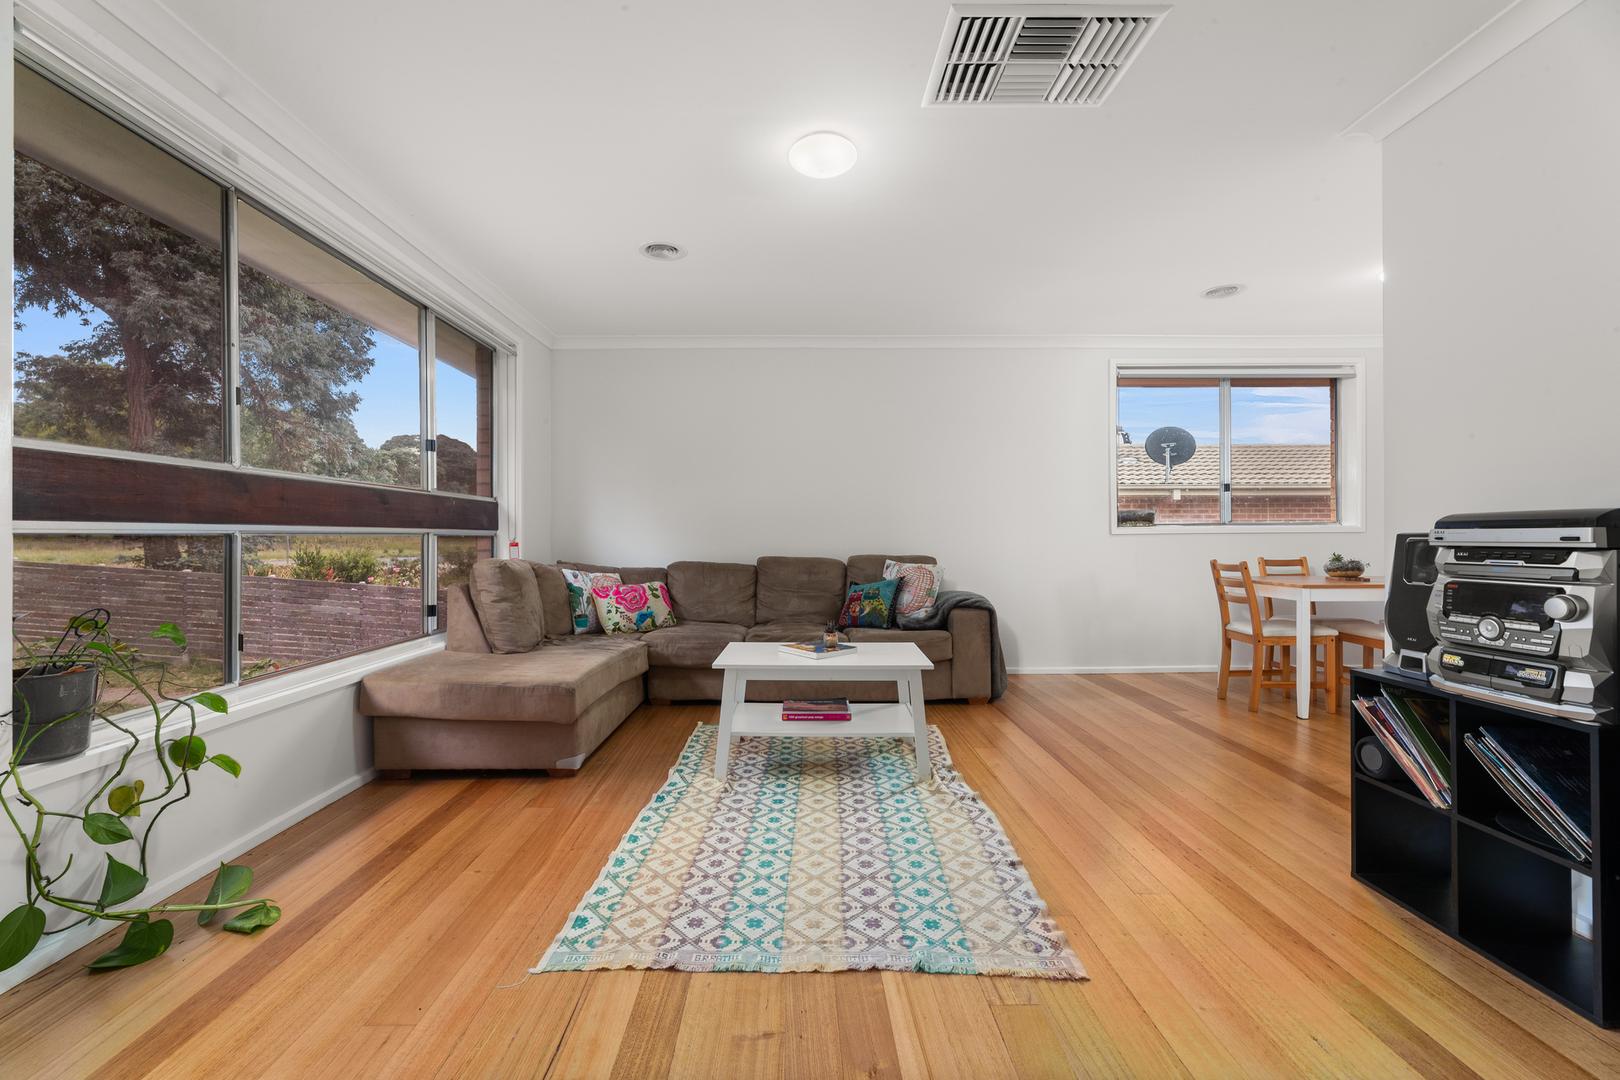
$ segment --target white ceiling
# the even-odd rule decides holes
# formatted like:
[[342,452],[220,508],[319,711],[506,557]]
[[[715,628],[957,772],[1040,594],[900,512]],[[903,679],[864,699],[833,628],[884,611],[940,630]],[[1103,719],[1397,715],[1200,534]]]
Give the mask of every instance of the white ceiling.
[[[559,335],[1362,334],[1380,331],[1379,146],[1337,133],[1504,7],[1499,0],[1181,0],[1103,108],[921,109],[920,101],[948,8],[943,0],[504,2],[278,0],[270,5],[168,0],[166,5],[409,219],[394,224],[425,247],[477,268]],[[806,180],[786,167],[785,150],[797,136],[826,127],[848,134],[861,148],[856,169],[835,181]],[[689,258],[662,265],[639,256],[638,246],[654,239],[687,246]],[[1240,298],[1211,303],[1198,292],[1226,281],[1249,285]]]

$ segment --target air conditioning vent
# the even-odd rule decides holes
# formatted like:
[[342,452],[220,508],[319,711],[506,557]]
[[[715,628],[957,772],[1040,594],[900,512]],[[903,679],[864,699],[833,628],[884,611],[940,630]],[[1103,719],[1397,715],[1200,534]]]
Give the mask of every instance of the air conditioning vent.
[[1170,9],[1163,7],[1096,5],[970,5],[951,8],[923,105],[1101,105]]

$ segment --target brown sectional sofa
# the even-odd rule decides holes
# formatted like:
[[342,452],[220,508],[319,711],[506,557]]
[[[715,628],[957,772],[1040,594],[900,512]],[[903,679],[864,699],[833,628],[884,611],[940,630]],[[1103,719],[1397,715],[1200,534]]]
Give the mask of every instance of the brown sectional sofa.
[[[361,685],[360,708],[374,718],[375,758],[380,770],[491,768],[572,770],[644,701],[718,701],[723,674],[711,666],[729,641],[799,641],[816,636],[836,618],[849,584],[880,579],[884,560],[933,563],[931,556],[858,555],[847,559],[765,556],[753,564],[682,561],[664,568],[485,560],[473,568],[472,583],[447,590],[447,649],[371,675]],[[988,611],[957,608],[942,630],[852,629],[842,632],[851,641],[914,641],[935,666],[922,676],[927,700],[989,698],[991,678],[991,647]],[[566,582],[558,567],[617,572],[626,583],[666,582],[678,625],[635,635],[573,634]],[[845,696],[858,701],[895,700],[892,684],[814,683],[749,683],[749,700],[773,701],[797,695]]]

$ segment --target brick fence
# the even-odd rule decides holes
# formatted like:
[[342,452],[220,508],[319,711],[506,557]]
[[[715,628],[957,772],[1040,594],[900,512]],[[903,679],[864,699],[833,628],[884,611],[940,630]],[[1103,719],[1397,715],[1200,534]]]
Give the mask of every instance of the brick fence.
[[[1233,493],[1233,521],[1260,524],[1284,524],[1330,522],[1336,520],[1332,493],[1305,494]],[[1119,495],[1118,510],[1156,510],[1156,524],[1208,523],[1220,521],[1220,499],[1217,493],[1184,493],[1183,499],[1175,500],[1166,495]]]
[[[112,633],[149,656],[172,658],[179,654],[171,644],[148,636],[161,622],[176,622],[189,638],[189,659],[221,663],[224,643],[224,579],[218,573],[17,562],[14,567],[14,609],[21,614],[14,629],[27,642],[58,636],[70,618],[91,607],[107,607],[112,613]],[[241,581],[245,663],[268,659],[286,665],[320,661],[422,634],[422,595],[417,588],[249,576]]]

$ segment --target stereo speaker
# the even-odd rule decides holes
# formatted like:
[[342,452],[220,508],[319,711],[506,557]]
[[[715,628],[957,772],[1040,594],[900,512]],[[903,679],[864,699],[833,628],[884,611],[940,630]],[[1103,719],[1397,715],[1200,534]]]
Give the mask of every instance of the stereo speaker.
[[1356,761],[1361,770],[1368,775],[1381,780],[1390,780],[1395,776],[1397,764],[1386,748],[1376,737],[1368,736],[1361,739],[1356,743],[1354,751]]
[[1385,666],[1419,674],[1424,672],[1427,654],[1436,644],[1428,624],[1427,607],[1438,573],[1436,563],[1437,549],[1431,544],[1427,533],[1403,533],[1397,535],[1391,565],[1385,610],[1386,631],[1392,647],[1385,655]]

